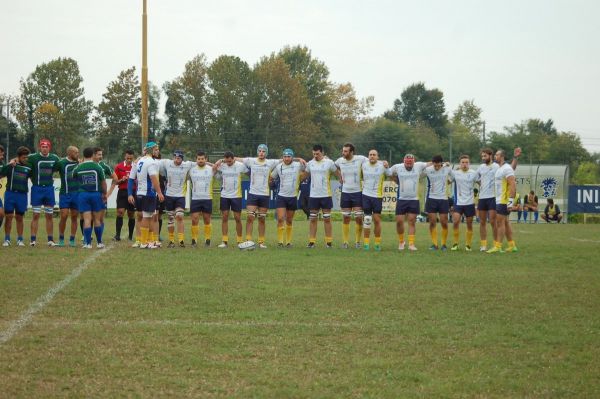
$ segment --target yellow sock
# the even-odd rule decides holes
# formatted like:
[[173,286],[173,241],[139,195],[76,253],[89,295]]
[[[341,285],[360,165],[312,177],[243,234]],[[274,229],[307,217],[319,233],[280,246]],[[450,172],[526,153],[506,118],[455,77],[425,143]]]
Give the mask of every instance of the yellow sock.
[[466,235],[466,245],[468,245],[470,247],[472,245],[473,231],[471,230],[467,230]]
[[168,233],[169,241],[172,242],[174,241],[175,234],[174,232],[170,232]]
[[447,241],[448,233],[448,228],[446,227],[442,227],[442,232],[441,245],[446,245]]
[[286,225],[286,237],[287,243],[291,243],[292,239],[293,230],[293,226],[291,225]]
[[459,229],[453,229],[453,236],[454,244],[458,244],[459,240]]
[[259,236],[258,239],[258,243],[264,243],[265,241],[265,237],[263,236]]
[[332,237],[325,237],[325,243],[328,244],[332,243],[333,239]]
[[356,243],[360,243],[363,230],[362,224],[359,224],[355,226],[355,241]]
[[414,245],[415,241],[415,235],[413,234],[414,235],[409,234],[408,237],[409,246],[410,245]]
[[246,234],[246,241],[251,241],[252,239],[252,234]]
[[280,228],[278,225],[277,230],[278,243],[283,243],[284,241],[284,239],[285,227],[281,226]]
[[349,224],[342,223],[343,242],[346,243],[348,243],[349,237],[349,228],[350,228]]
[[397,234],[399,243],[403,243],[404,241],[404,233],[399,234],[401,233]]
[[191,233],[192,239],[197,241],[198,240],[199,232],[199,225],[192,225],[191,228]]
[[309,237],[309,243],[313,243],[313,245],[316,241],[316,237]]
[[228,236],[224,235],[222,235],[222,242],[227,243],[228,241]]
[[370,237],[364,237],[364,243],[365,245],[369,245],[370,243]]
[[178,233],[178,241],[184,241],[184,233]]
[[210,240],[212,235],[212,224],[207,224],[209,225],[204,225],[204,239],[206,240]]
[[374,239],[376,245],[380,245],[381,243],[381,237],[377,237],[377,235]]
[[495,244],[494,244],[496,248],[502,248],[502,242],[496,241],[495,240]]
[[150,234],[150,241],[153,242],[158,241],[158,237],[156,233],[153,230]]
[[480,246],[483,247],[487,247],[487,240],[480,240]]
[[242,236],[236,236],[236,240],[238,244],[242,242],[243,242],[243,240]]
[[437,234],[437,227],[432,230],[430,230],[430,234],[432,243],[437,246],[438,245]]
[[516,245],[514,240],[510,240],[512,241],[508,241],[508,246],[511,247],[515,247]]
[[148,242],[149,229],[144,227],[140,227],[141,236],[140,241],[143,244],[147,244]]

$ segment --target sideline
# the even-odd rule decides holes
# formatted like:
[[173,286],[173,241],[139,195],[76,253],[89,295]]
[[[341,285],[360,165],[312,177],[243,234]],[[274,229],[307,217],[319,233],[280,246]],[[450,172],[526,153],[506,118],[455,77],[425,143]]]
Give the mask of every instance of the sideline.
[[86,259],[61,281],[53,287],[51,288],[43,295],[15,320],[11,322],[7,328],[0,332],[0,345],[4,344],[9,341],[21,330],[30,323],[33,317],[38,313],[61,291],[66,287],[80,275],[101,255],[107,252],[113,248],[113,243],[101,250],[94,250],[93,254]]
[[571,237],[571,240],[582,242],[600,243],[600,240],[583,239]]

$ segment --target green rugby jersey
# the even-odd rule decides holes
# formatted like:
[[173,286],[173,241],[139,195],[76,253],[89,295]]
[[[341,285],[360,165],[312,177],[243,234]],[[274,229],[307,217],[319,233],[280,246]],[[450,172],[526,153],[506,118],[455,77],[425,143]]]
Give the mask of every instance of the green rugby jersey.
[[76,166],[73,172],[73,177],[77,180],[79,187],[79,192],[102,192],[102,183],[105,179],[104,171],[100,165],[93,161],[89,160],[83,162]]
[[37,152],[28,156],[28,166],[32,169],[31,180],[33,185],[42,186],[53,186],[53,173],[55,168],[55,164],[61,159],[55,154],[48,154],[48,156],[43,156],[41,153]]
[[76,167],[79,163],[78,161],[73,161],[66,158],[61,158],[56,164],[54,169],[59,171],[61,181],[60,194],[66,194],[75,193],[79,190],[77,179],[73,176],[73,172]]
[[98,164],[100,165],[104,172],[105,178],[107,179],[111,177],[113,173],[113,169],[107,164],[103,162],[105,161],[100,161]]
[[27,165],[17,163],[15,166],[7,165],[2,166],[0,172],[0,176],[7,176],[6,190],[15,192],[28,193],[28,179],[32,173],[32,169]]

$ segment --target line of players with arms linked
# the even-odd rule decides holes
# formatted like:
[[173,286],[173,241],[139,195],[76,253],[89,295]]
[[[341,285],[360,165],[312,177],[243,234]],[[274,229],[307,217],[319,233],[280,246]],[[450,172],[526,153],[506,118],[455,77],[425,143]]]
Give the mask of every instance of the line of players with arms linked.
[[[30,155],[27,148],[19,147],[16,158],[0,169],[0,174],[8,177],[4,206],[6,217],[4,246],[10,246],[13,214],[17,225],[17,246],[23,246],[23,216],[27,208],[28,179],[32,180],[31,203],[33,212],[30,245],[35,246],[40,214],[45,213],[49,246],[64,246],[67,220],[71,219],[69,245],[74,247],[78,215],[82,217],[83,248],[92,248],[92,230],[99,248],[105,247],[102,240],[107,199],[117,187],[116,241],[120,239],[125,211],[128,215],[129,240],[136,233],[135,248],[160,248],[158,210],[163,206],[168,218],[169,247],[184,247],[184,216],[187,185],[191,185],[191,246],[198,246],[200,216],[204,225],[204,246],[210,246],[212,233],[213,182],[218,179],[221,183],[220,202],[222,237],[218,248],[227,248],[229,239],[229,212],[233,213],[237,245],[241,248],[254,248],[253,233],[254,220],[258,222],[258,248],[265,248],[266,217],[270,198],[270,184],[276,179],[279,188],[276,200],[278,247],[292,246],[293,222],[301,180],[310,176],[308,248],[315,248],[319,213],[323,221],[326,247],[333,247],[331,216],[333,204],[330,180],[334,174],[341,183],[342,248],[350,248],[350,226],[353,216],[355,221],[354,247],[369,250],[371,229],[374,237],[373,250],[381,250],[381,218],[384,180],[391,179],[398,183],[396,206],[396,227],[399,250],[415,250],[415,226],[420,207],[418,194],[420,176],[427,176],[425,211],[428,215],[432,250],[447,250],[449,204],[447,198],[447,184],[453,183],[455,203],[453,209],[453,250],[459,250],[459,225],[461,218],[465,218],[467,227],[464,250],[472,251],[473,218],[478,211],[480,222],[480,251],[504,252],[502,244],[506,237],[508,253],[517,251],[508,217],[513,208],[516,190],[514,170],[521,151],[515,148],[512,164],[507,164],[504,150],[482,149],[481,154],[482,164],[473,171],[468,155],[461,156],[456,171],[437,154],[430,162],[417,162],[413,154],[407,154],[401,163],[392,166],[378,159],[377,150],[370,150],[367,157],[355,154],[355,147],[350,143],[343,144],[341,157],[335,161],[327,157],[319,144],[313,147],[313,158],[309,161],[295,157],[292,149],[284,149],[281,159],[268,159],[268,146],[258,145],[256,157],[237,158],[230,151],[212,165],[203,151],[197,152],[195,161],[185,161],[183,151],[175,151],[172,159],[161,159],[159,146],[153,142],[146,143],[142,157],[135,160],[133,151],[126,151],[124,160],[113,169],[103,162],[101,148],[85,148],[81,162],[77,147],[69,146],[65,159],[51,153],[50,140],[41,139],[38,152]],[[58,245],[54,243],[52,217],[54,205],[53,174],[56,170],[60,175],[61,185],[59,198],[60,216]],[[242,230],[242,180],[245,174],[250,174],[245,239]],[[492,224],[493,246],[488,250],[486,223]],[[479,198],[476,211],[474,193],[475,184],[479,184]],[[441,223],[441,239],[438,243],[437,220]],[[113,179],[109,190],[106,181],[108,175]],[[409,227],[405,241],[405,222]]]

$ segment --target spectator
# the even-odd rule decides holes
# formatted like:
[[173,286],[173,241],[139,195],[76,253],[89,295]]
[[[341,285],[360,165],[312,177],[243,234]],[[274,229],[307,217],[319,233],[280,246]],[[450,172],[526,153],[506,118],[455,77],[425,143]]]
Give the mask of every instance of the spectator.
[[523,212],[524,222],[528,223],[528,212],[534,212],[534,223],[537,223],[539,215],[538,208],[538,197],[532,189],[529,194],[524,197]]
[[547,201],[547,206],[545,207],[544,214],[540,217],[548,223],[555,221],[558,223],[560,223],[562,219],[562,214],[561,214],[559,206],[554,204],[554,203],[553,199],[549,198]]

